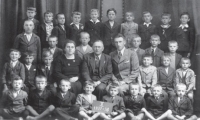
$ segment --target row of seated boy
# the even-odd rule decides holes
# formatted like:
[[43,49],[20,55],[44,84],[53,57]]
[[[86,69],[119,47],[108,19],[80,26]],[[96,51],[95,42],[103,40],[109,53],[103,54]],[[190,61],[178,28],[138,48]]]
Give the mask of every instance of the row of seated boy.
[[36,89],[32,91],[28,94],[24,91],[20,89],[23,87],[23,80],[19,76],[15,76],[11,82],[12,88],[5,92],[1,101],[0,116],[9,119],[20,118],[20,120],[26,119],[29,120],[47,119],[70,120],[76,120],[80,119],[87,120],[94,120],[100,118],[107,120],[120,120],[124,119],[129,120],[141,120],[145,118],[153,120],[161,120],[165,119],[174,120],[195,120],[198,118],[193,114],[193,110],[192,101],[186,96],[187,89],[186,85],[182,83],[178,83],[175,88],[175,93],[174,97],[167,98],[162,95],[162,86],[158,85],[158,84],[151,87],[151,95],[145,100],[140,91],[140,85],[137,83],[129,83],[129,95],[124,96],[122,97],[118,96],[119,90],[119,85],[115,84],[110,85],[106,95],[104,96],[102,101],[112,103],[114,108],[110,114],[97,112],[93,111],[92,106],[93,101],[97,100],[96,96],[91,93],[95,90],[95,85],[93,81],[85,81],[83,89],[84,89],[83,93],[79,94],[76,99],[76,94],[69,91],[71,84],[68,80],[62,79],[59,85],[59,91],[57,91],[57,94],[53,94],[50,90],[46,89],[47,83],[47,78],[40,75],[35,77],[35,83]]
[[[150,12],[143,12],[143,24],[139,25],[133,21],[135,17],[132,12],[126,12],[125,17],[125,22],[120,25],[115,20],[117,16],[117,11],[113,8],[107,10],[107,15],[108,19],[105,23],[101,23],[99,19],[99,13],[98,9],[92,9],[90,12],[90,19],[84,24],[80,24],[81,18],[81,13],[76,11],[72,13],[72,22],[69,26],[65,24],[65,15],[62,13],[58,13],[56,16],[56,20],[58,24],[54,25],[53,22],[53,13],[49,11],[44,13],[44,23],[38,21],[34,18],[36,14],[36,8],[30,7],[27,10],[27,17],[20,26],[24,26],[25,33],[21,33],[27,37],[27,38],[31,37],[30,33],[25,28],[27,20],[31,20],[34,24],[30,29],[34,29],[31,31],[40,37],[34,39],[40,39],[41,45],[36,47],[42,47],[37,49],[29,48],[35,50],[35,52],[42,48],[48,48],[48,38],[51,34],[58,37],[58,48],[62,48],[64,43],[67,39],[74,40],[78,46],[80,43],[79,39],[80,37],[80,32],[84,31],[89,33],[90,37],[89,45],[92,45],[95,40],[102,40],[105,46],[104,53],[108,54],[114,50],[115,50],[114,37],[119,33],[123,34],[127,42],[126,47],[130,48],[132,40],[137,34],[141,37],[141,48],[146,49],[150,47],[149,40],[151,35],[155,34],[159,35],[161,43],[160,42],[159,48],[165,52],[169,51],[166,45],[171,40],[175,40],[179,45],[177,52],[181,54],[181,55],[185,57],[189,57],[193,51],[194,45],[194,29],[188,25],[190,18],[189,13],[185,12],[180,15],[180,25],[177,27],[170,26],[171,16],[169,13],[163,13],[161,17],[161,25],[157,26],[153,25],[152,21],[153,17]],[[19,45],[19,37],[23,35],[19,34],[16,38],[14,45],[15,48],[20,49],[18,45]],[[81,44],[80,47],[87,48],[88,44]],[[23,48],[19,51],[23,52]]]

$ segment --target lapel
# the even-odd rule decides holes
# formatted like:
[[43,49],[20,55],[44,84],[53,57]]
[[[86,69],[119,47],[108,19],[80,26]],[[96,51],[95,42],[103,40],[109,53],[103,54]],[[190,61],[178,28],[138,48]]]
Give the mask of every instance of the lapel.
[[185,78],[188,78],[191,74],[191,72],[189,68],[186,73]]
[[170,67],[168,69],[168,76],[169,76],[173,73],[174,69]]
[[114,23],[112,29],[113,29],[119,25],[114,21]]
[[[92,48],[88,45],[86,49],[85,53],[90,53],[92,50]],[[82,48],[82,47],[81,46],[81,48]]]
[[160,96],[157,102],[158,105],[163,101],[164,97]]
[[54,52],[53,57],[54,59],[57,55],[58,51],[57,46]]
[[101,55],[99,68],[99,73],[101,70],[104,66],[105,62],[105,55],[102,53]]
[[[158,103],[158,102],[153,95],[151,98],[150,96],[150,100],[157,105]],[[159,99],[160,99],[160,98],[159,97]]]
[[[65,31],[59,24],[58,26],[62,32],[66,33],[66,29]],[[65,24],[64,27],[65,29]]]
[[91,97],[92,100],[90,101],[86,95],[85,97],[85,94],[82,94],[82,97],[90,104],[92,104],[94,100],[94,97],[95,96],[91,95],[92,99]]
[[178,65],[181,58],[179,54],[178,56],[177,52],[175,55],[175,65],[177,66]]
[[179,106],[180,106],[184,103],[186,98],[184,96],[183,99],[179,101]]
[[94,73],[95,67],[95,60],[94,53],[90,54],[90,63],[93,71]]
[[166,72],[165,68],[163,67],[162,66],[161,71],[165,76],[169,76],[169,70],[170,72],[169,68],[171,67],[168,67],[168,75]]
[[183,78],[181,70],[178,70],[177,73],[179,74],[180,78]]
[[146,68],[142,66],[140,67],[141,71],[144,71],[142,72],[146,74],[146,75],[150,73],[151,71],[148,70],[150,69],[144,69]]
[[46,34],[46,26],[44,22],[41,26],[42,28],[45,32]]
[[114,51],[113,56],[113,58],[118,64],[119,62],[120,61],[118,57],[118,52],[116,51],[118,50]]
[[[146,51],[147,54],[151,54],[151,48],[147,48]],[[156,52],[156,51],[155,50],[155,52]]]
[[178,97],[175,97],[174,101],[177,107],[178,105],[179,107],[178,98]]
[[15,99],[10,89],[8,92],[8,95],[12,100]]
[[42,73],[46,76],[48,76],[46,74],[46,70],[44,65],[42,65],[41,68]]
[[35,35],[36,34],[32,33],[32,38],[31,36],[30,42],[28,42],[29,45],[33,44],[36,40],[35,39]]
[[125,59],[126,61],[126,59],[129,55],[129,53],[127,49],[125,48],[124,52],[120,60],[120,63],[124,61]]
[[22,33],[21,37],[20,37],[23,42],[27,44],[29,43],[26,36],[25,37],[24,33]]
[[[108,28],[111,30],[112,29],[109,22],[110,21],[106,21],[105,24],[107,27]],[[114,23],[115,25],[115,22]],[[114,28],[114,25],[113,26]]]
[[180,35],[184,33],[183,29],[179,27],[177,27],[176,31],[176,35]]

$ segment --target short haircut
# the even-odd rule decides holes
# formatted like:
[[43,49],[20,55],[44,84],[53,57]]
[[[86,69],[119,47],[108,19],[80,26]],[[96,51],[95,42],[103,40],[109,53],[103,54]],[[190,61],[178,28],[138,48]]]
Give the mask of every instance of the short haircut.
[[152,34],[154,35],[151,35],[151,39],[149,40],[152,40],[154,38],[158,38],[160,41],[160,36],[156,34]]
[[32,22],[34,27],[34,22],[32,20],[26,19],[28,20],[25,20],[23,25],[25,25],[26,22]]
[[135,34],[132,39],[133,40],[137,38],[139,38],[141,42],[141,37],[137,34]]
[[152,14],[148,11],[144,11],[143,14],[143,15],[147,14],[151,14],[150,15]]
[[64,15],[65,17],[65,14],[63,13],[58,13],[56,14],[56,18],[57,20],[59,15]]
[[182,14],[181,12],[180,19],[183,15],[187,15],[189,19],[190,17],[190,16],[188,12],[183,12]]
[[163,12],[165,13],[162,13],[161,18],[164,16],[168,16],[171,20],[171,14],[167,12]]
[[114,83],[110,84],[108,91],[109,90],[113,88],[118,89],[119,89],[119,85],[117,83]]
[[90,38],[90,34],[88,32],[82,31],[82,33],[81,31],[79,35],[81,39],[81,35],[86,34],[88,34]]
[[152,55],[150,54],[145,54],[142,56],[142,60],[145,58],[151,58],[153,61]]
[[50,38],[56,38],[57,42],[58,41],[58,37],[54,35],[50,35],[48,38],[48,42]]
[[64,49],[67,45],[67,44],[71,43],[74,44],[75,48],[76,47],[76,43],[72,40],[67,40],[67,41],[64,45]]
[[83,87],[86,87],[87,85],[92,86],[95,88],[95,84],[94,81],[90,80],[88,80],[84,82]]
[[72,18],[74,15],[80,15],[81,17],[81,12],[77,11],[73,11],[71,15]]
[[99,16],[99,10],[97,9],[91,9],[90,11],[90,15],[92,12],[97,12]]
[[24,53],[24,58],[31,57],[29,56],[34,57],[35,54],[31,51],[28,51]]
[[151,89],[152,90],[155,88],[160,88],[162,91],[162,86],[158,84],[156,84],[152,86]]
[[129,85],[129,91],[132,85],[133,86],[138,86],[139,90],[140,88],[138,83],[133,83],[132,81]]
[[125,39],[123,35],[119,33],[120,34],[118,34],[114,37],[114,41],[116,38],[123,38],[124,41]]
[[51,54],[50,50],[44,50],[42,53],[42,58],[48,57],[52,56],[53,58],[52,52]]
[[128,13],[132,14],[133,18],[134,17],[134,13],[130,11],[128,11],[124,14],[126,15]]
[[37,75],[35,78],[35,83],[37,79],[45,79],[45,82],[47,82],[47,78],[45,76],[41,75]]
[[94,40],[93,47],[95,43],[98,42],[102,43],[103,47],[104,47],[103,41],[101,40],[96,40],[95,42]]
[[191,64],[191,60],[190,59],[186,57],[182,57],[180,63],[181,65],[183,61],[189,61],[190,65]]
[[14,76],[13,74],[11,78],[12,78],[11,82],[12,81],[13,84],[13,81],[18,81],[19,80],[23,81],[21,77],[18,75],[14,74]]
[[177,44],[178,47],[178,45],[177,41],[173,40],[172,40],[168,42],[168,46],[171,44]]
[[171,59],[171,58],[169,54],[164,53],[164,54],[161,58],[162,62],[164,59],[165,58],[166,58],[170,59],[171,62]]
[[9,54],[12,52],[18,52],[19,54],[20,55],[21,55],[20,51],[16,49],[10,49]]
[[178,83],[176,86],[176,90],[180,87],[185,87],[185,90],[187,88],[185,84],[183,83]]
[[117,10],[116,12],[115,8],[111,8],[107,10],[107,16],[109,12],[112,11],[116,14],[117,14]]
[[44,13],[44,18],[46,14],[48,14],[52,15],[53,18],[53,12],[52,12],[48,10]]
[[60,86],[62,81],[68,82],[71,86],[71,82],[67,79],[61,79],[60,82]]
[[36,12],[36,8],[34,7],[27,7],[27,11],[30,10],[28,11],[32,11]]

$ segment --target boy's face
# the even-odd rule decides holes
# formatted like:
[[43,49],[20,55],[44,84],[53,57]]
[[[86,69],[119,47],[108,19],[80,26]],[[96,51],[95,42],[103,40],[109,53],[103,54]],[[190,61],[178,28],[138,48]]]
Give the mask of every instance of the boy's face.
[[109,92],[112,97],[115,97],[118,93],[118,87],[114,88],[110,88],[109,91]]
[[62,92],[65,93],[71,88],[71,86],[69,82],[62,80],[59,86]]
[[115,45],[117,49],[118,50],[122,50],[124,47],[126,43],[124,39],[121,37],[117,38],[114,39]]
[[139,48],[139,47],[141,43],[141,39],[139,38],[133,38],[132,44],[134,48]]
[[47,66],[50,66],[53,60],[53,59],[52,55],[51,55],[47,57],[43,57],[44,64]]
[[90,16],[93,21],[96,21],[98,19],[99,15],[97,11],[92,11],[94,12],[91,12]]
[[187,24],[190,20],[188,15],[182,15],[180,19],[181,24]]
[[65,24],[65,16],[63,14],[59,14],[61,15],[58,15],[57,22],[58,20],[58,24],[63,25]]
[[150,23],[152,19],[152,17],[150,13],[147,13],[143,15],[143,19],[145,23]]
[[168,48],[171,54],[172,53],[176,53],[177,48],[178,50],[178,45],[175,43],[170,43],[168,46]]
[[161,24],[168,25],[171,20],[169,16],[162,16],[161,20],[162,22],[163,23]]
[[70,55],[74,54],[75,52],[75,45],[72,43],[68,43],[65,48],[65,52]]
[[157,47],[160,43],[160,39],[158,38],[151,38],[151,41],[150,42],[152,47]]
[[134,17],[132,13],[126,13],[126,17],[125,15],[126,19],[127,22],[132,22],[134,19]]
[[153,93],[154,97],[159,97],[162,93],[162,89],[159,87],[155,87],[154,89],[153,87],[152,95]]
[[45,88],[47,84],[47,82],[45,78],[36,78],[36,87],[39,91],[43,91]]
[[53,15],[51,14],[45,14],[44,19],[46,23],[51,23],[53,20]]
[[152,58],[150,57],[144,57],[143,60],[143,65],[146,67],[150,66],[152,63]]
[[9,56],[10,56],[11,61],[13,61],[13,62],[18,60],[21,56],[19,53],[20,52],[12,51]]
[[25,32],[30,34],[30,32],[31,34],[34,28],[34,23],[31,21],[25,21],[24,26],[24,28]]
[[33,19],[35,17],[36,13],[35,11],[27,10],[27,15],[28,19]]
[[92,94],[92,93],[94,90],[94,86],[90,85],[86,85],[84,88],[86,94]]
[[25,64],[27,65],[31,65],[34,59],[34,57],[32,56],[27,56],[25,59]]
[[114,21],[114,20],[116,17],[116,15],[114,11],[109,11],[107,15],[107,16],[110,21]]
[[139,91],[139,86],[137,85],[131,85],[130,88],[130,94],[134,96],[138,95]]
[[166,67],[168,67],[170,64],[170,58],[164,57],[162,61],[163,65]]
[[55,48],[57,44],[58,43],[57,38],[49,38],[48,43],[50,48]]
[[189,68],[191,64],[190,64],[189,60],[182,60],[181,63],[181,67],[183,70],[187,70]]
[[79,15],[73,15],[72,18],[73,23],[75,24],[79,24],[81,20],[81,16]]
[[21,88],[23,83],[22,80],[15,80],[12,82],[12,86],[15,91],[19,91]]
[[88,45],[88,43],[90,40],[89,34],[81,34],[80,39],[80,40],[83,46],[84,44],[84,46]]
[[186,87],[184,86],[180,86],[176,88],[178,89],[176,90],[178,97],[182,98],[185,94],[186,92]]

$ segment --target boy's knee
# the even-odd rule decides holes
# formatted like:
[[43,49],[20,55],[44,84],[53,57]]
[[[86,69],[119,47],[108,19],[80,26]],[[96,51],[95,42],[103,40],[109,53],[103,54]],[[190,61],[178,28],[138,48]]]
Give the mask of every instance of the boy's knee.
[[51,105],[47,108],[51,111],[52,111],[56,108],[52,105]]

